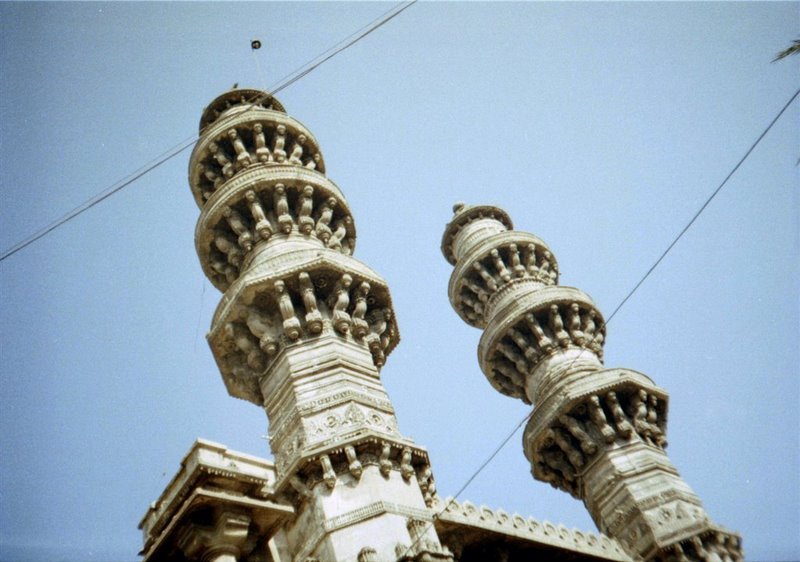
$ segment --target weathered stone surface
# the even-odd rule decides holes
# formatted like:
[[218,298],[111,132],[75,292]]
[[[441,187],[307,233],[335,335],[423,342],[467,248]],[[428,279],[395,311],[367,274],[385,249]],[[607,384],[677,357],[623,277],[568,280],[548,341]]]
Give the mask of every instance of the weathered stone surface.
[[[275,464],[198,440],[186,457],[179,472],[142,520],[145,561],[282,562],[454,562],[456,554],[465,560],[508,559],[511,551],[497,550],[497,539],[514,548],[514,559],[593,560],[631,560],[612,539],[453,501],[441,502],[427,451],[400,432],[393,406],[380,380],[380,370],[400,339],[389,288],[380,275],[352,256],[356,238],[355,222],[342,191],[327,178],[319,144],[308,129],[285,113],[283,106],[269,94],[255,90],[232,90],[221,95],[202,113],[200,138],[189,161],[189,182],[200,211],[194,242],[204,273],[223,294],[206,336],[229,394],[262,407],[269,418],[269,444]],[[602,488],[607,474],[617,468],[626,445],[610,427],[607,460],[593,459],[602,453],[580,408],[592,395],[616,392],[624,408],[637,404],[631,421],[648,452],[666,426],[666,395],[638,373],[610,371],[588,386],[568,368],[566,377],[549,375],[563,371],[545,342],[548,337],[563,358],[586,354],[583,370],[601,368],[602,351],[590,336],[604,333],[601,318],[588,296],[575,289],[557,287],[558,266],[548,247],[534,235],[512,232],[510,218],[496,208],[467,208],[445,244],[459,272],[451,284],[451,296],[464,320],[486,329],[480,360],[500,391],[537,403],[545,419],[533,418],[525,442],[533,457],[563,453],[574,437],[594,468],[584,487]],[[596,508],[604,512],[628,505],[614,490],[597,492],[612,499]],[[640,387],[658,400],[654,418],[633,392]],[[695,501],[688,492],[672,499],[676,506]],[[646,485],[633,500],[649,507]],[[527,370],[543,372],[533,385]],[[701,543],[685,551],[715,548]],[[531,319],[516,314],[521,305]],[[570,453],[573,463],[587,462]],[[628,530],[627,518],[616,525]],[[491,316],[508,322],[485,322]]]
[[[201,211],[195,234],[196,248],[205,274],[224,294],[213,318],[208,340],[229,394],[263,407],[270,421],[269,443],[275,457],[274,494],[293,509],[293,517],[279,528],[257,536],[261,543],[270,543],[270,557],[285,560],[354,560],[359,556],[389,560],[398,542],[409,542],[408,518],[431,520],[429,507],[437,491],[426,451],[400,433],[391,403],[380,381],[379,370],[400,339],[388,286],[376,272],[351,256],[355,248],[355,223],[341,190],[326,177],[319,145],[308,129],[287,114],[278,101],[262,91],[243,90],[224,93],[207,108],[201,120],[201,135],[190,158],[189,183]],[[184,557],[233,560],[249,556],[244,546],[249,527],[242,514],[218,516],[219,522],[185,532],[182,539]],[[439,545],[435,530],[429,539]]]
[[468,324],[484,329],[478,351],[480,366],[493,386],[501,392],[536,406],[523,434],[524,450],[534,477],[583,500],[600,530],[619,540],[632,558],[690,560],[741,559],[740,538],[713,525],[695,496],[666,456],[668,395],[643,374],[626,369],[606,369],[603,365],[603,348],[606,338],[605,320],[589,297],[577,289],[558,286],[558,262],[544,243],[532,235],[515,231],[507,214],[494,206],[469,207],[459,202],[443,236],[442,251],[454,268],[448,292],[453,308]]

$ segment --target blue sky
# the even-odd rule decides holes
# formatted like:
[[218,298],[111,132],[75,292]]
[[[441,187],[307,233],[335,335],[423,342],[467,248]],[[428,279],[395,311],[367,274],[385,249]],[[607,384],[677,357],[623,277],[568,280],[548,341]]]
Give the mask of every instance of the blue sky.
[[[397,410],[401,430],[429,450],[441,495],[454,494],[528,410],[526,406],[493,391],[476,364],[478,333],[451,311],[445,291],[451,270],[438,247],[454,201],[498,204],[509,212],[517,227],[544,238],[558,257],[563,284],[582,288],[608,316],[798,88],[800,56],[771,65],[772,57],[797,37],[800,3],[764,3],[420,3],[278,95],[290,114],[309,126],[321,144],[329,177],[341,187],[354,214],[359,237],[356,256],[385,276],[392,290],[402,341],[383,369],[383,379]],[[266,417],[258,408],[227,396],[203,336],[220,295],[202,276],[192,239],[198,213],[187,184],[186,153],[0,264],[0,445],[0,561],[134,560],[141,545],[137,522],[177,469],[196,436],[268,458]],[[800,104],[794,104],[652,276],[607,327],[606,365],[629,367],[648,374],[671,394],[668,454],[716,522],[741,532],[749,560],[800,560],[799,289],[798,169]],[[391,7],[373,3],[119,3],[1,3],[0,8],[0,190],[0,248],[7,248],[193,133],[205,105],[235,82],[251,87],[274,83]],[[518,434],[459,498],[588,530],[595,527],[579,502],[531,479]],[[248,47],[251,38],[262,39],[260,76]]]

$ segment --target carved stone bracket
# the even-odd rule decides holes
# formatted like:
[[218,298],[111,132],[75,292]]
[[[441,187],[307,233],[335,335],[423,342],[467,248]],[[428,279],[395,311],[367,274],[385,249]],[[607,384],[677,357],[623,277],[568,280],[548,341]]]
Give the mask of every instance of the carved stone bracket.
[[387,287],[380,278],[358,276],[321,263],[276,279],[260,279],[241,291],[236,299],[221,303],[223,309],[216,315],[208,339],[229,391],[233,395],[261,405],[264,401],[258,389],[259,379],[268,369],[270,364],[286,346],[331,334],[369,349],[375,367],[381,367],[399,341],[399,335]]
[[[299,449],[288,454],[284,451],[276,455],[276,468],[278,472],[278,487],[288,499],[298,505],[311,496],[312,491],[317,485],[322,484],[329,490],[334,490],[341,480],[358,481],[367,467],[377,466],[383,478],[389,478],[392,472],[398,472],[405,481],[410,482],[415,478],[427,505],[432,506],[437,497],[436,486],[427,454],[424,449],[396,440],[388,440],[371,436],[324,448],[310,449]],[[288,474],[296,475],[286,480]]]
[[580,475],[596,456],[610,446],[638,440],[659,450],[666,447],[666,402],[662,395],[628,384],[586,396],[578,401],[569,401],[550,420],[549,426],[525,432],[525,452],[532,464],[532,473],[535,477],[569,493],[578,498],[582,497]]

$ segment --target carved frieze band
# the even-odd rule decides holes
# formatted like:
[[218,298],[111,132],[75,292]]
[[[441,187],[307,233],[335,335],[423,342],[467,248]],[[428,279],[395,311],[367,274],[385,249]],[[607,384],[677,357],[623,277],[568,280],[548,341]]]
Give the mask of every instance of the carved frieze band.
[[[289,426],[270,432],[270,447],[275,454],[279,473],[295,454],[299,454],[303,448],[320,446],[331,443],[360,430],[382,433],[391,438],[401,437],[394,416],[351,403],[334,409],[328,410],[310,418],[299,420],[299,424]],[[290,433],[286,432],[290,427],[296,428]]]
[[[276,412],[275,416],[270,418],[270,443],[277,443],[282,442],[288,430],[303,425],[303,418],[311,418],[318,414],[322,415],[326,412],[338,410],[340,406],[352,404],[365,412],[363,416],[364,420],[371,419],[373,426],[385,426],[387,430],[393,433],[397,431],[394,407],[388,399],[370,393],[351,390],[347,390],[328,395],[318,399],[300,403],[296,407],[287,401],[271,406]],[[387,422],[378,422],[373,413],[373,412]]]
[[298,122],[284,113],[258,108],[254,108],[220,121],[204,130],[202,137],[195,147],[190,160],[190,184],[200,207],[230,179],[255,164],[274,165],[284,164],[302,167],[324,173],[324,165],[318,145],[312,134]]
[[555,258],[541,240],[529,234],[513,232],[503,232],[487,239],[477,246],[470,255],[460,260],[452,275],[449,290],[451,302],[461,317],[470,324],[477,327],[483,327],[490,317],[492,305],[504,293],[512,290],[522,282],[531,282],[541,285],[555,285],[558,280],[558,266]]
[[501,316],[502,323],[492,322],[484,334],[479,352],[483,371],[498,390],[510,396],[530,402],[526,392],[526,380],[540,362],[562,351],[572,348],[583,349],[602,362],[605,328],[602,319],[594,306],[583,300],[557,300],[540,302],[534,306],[526,306],[525,298],[514,301],[515,310]]
[[269,241],[274,236],[286,236],[293,233],[298,234],[309,240],[316,241],[319,245],[350,256],[355,248],[355,225],[344,200],[336,187],[320,178],[282,178],[268,170],[271,177],[263,177],[259,169],[251,169],[243,180],[225,191],[225,197],[213,200],[203,212],[198,221],[196,236],[197,251],[206,274],[214,285],[223,291],[236,280],[246,267],[253,249],[261,243]]

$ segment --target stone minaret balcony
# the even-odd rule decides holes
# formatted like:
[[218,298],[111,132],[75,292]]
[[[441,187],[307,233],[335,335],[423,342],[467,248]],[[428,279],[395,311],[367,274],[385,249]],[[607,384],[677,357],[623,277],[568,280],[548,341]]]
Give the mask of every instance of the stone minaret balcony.
[[[194,241],[205,276],[224,294],[212,320],[208,340],[229,394],[263,407],[269,419],[270,446],[275,457],[276,493],[294,505],[299,516],[283,530],[279,543],[291,560],[306,560],[324,553],[323,559],[353,560],[361,549],[374,549],[382,560],[394,559],[397,544],[421,543],[409,529],[409,520],[429,522],[435,486],[426,451],[399,433],[394,410],[380,380],[380,369],[400,339],[388,286],[379,274],[352,256],[356,240],[355,222],[342,192],[326,175],[320,146],[307,128],[286,114],[282,105],[267,93],[254,90],[232,90],[216,98],[204,112],[200,124],[201,135],[190,158],[189,179],[194,198],[201,210]],[[434,530],[428,529],[424,545],[408,552],[442,552]],[[365,544],[355,545],[348,535],[356,524]],[[310,529],[320,530],[316,536],[307,536]]]
[[575,288],[557,285],[559,269],[555,256],[540,238],[514,230],[509,216],[497,207],[456,205],[442,240],[442,252],[454,267],[449,286],[449,298],[454,309],[466,323],[483,330],[478,349],[480,367],[496,390],[535,406],[524,432],[523,443],[533,476],[582,500],[601,531],[619,540],[634,559],[666,561],[742,560],[740,538],[712,523],[697,496],[681,478],[666,454],[668,394],[644,374],[625,368],[605,368],[602,361],[606,330],[602,315],[588,295]]

